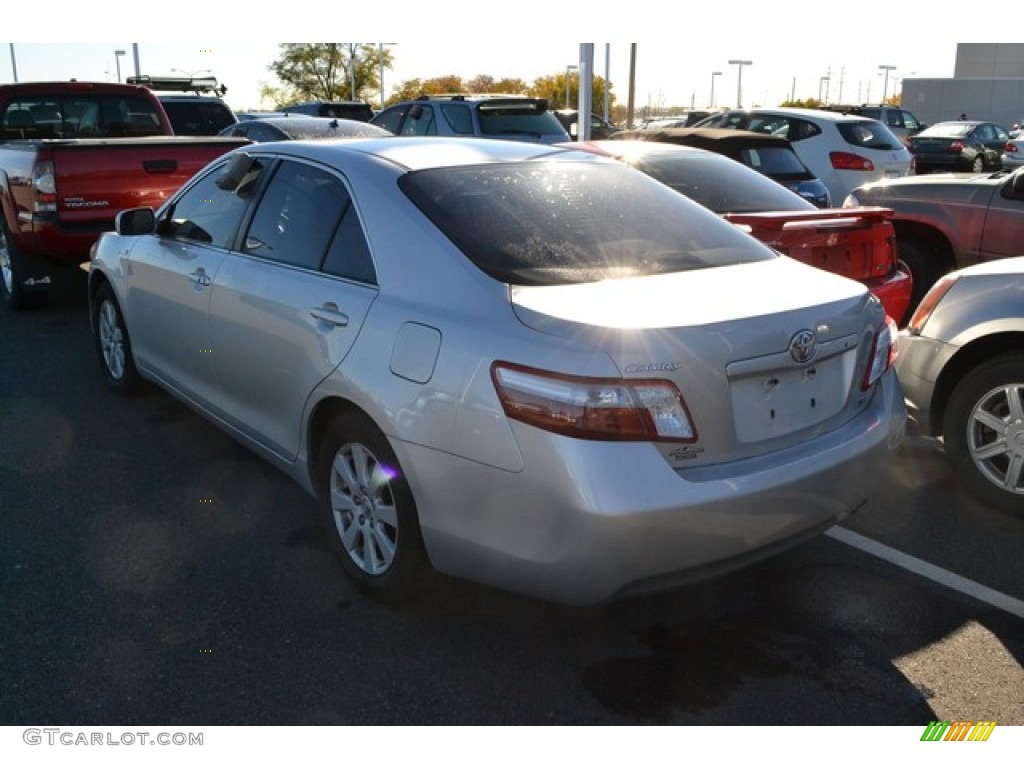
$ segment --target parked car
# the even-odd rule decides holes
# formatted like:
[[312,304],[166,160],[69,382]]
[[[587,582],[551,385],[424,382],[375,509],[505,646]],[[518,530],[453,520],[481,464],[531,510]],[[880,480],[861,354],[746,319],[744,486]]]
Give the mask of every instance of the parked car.
[[858,187],[844,203],[849,206],[881,206],[894,209],[892,221],[895,228],[898,257],[911,272],[914,286],[911,307],[915,307],[930,287],[944,274],[980,262],[1024,254],[1024,171],[1018,170],[1010,174],[965,175],[933,174],[885,181]]
[[397,135],[410,136],[457,136],[515,140],[554,144],[571,138],[556,116],[549,110],[547,100],[527,97],[457,94],[440,96],[432,95],[397,104],[381,111],[370,122]]
[[961,482],[976,496],[993,507],[1024,515],[1024,312],[1020,301],[1024,291],[1024,256],[976,265],[947,274],[932,287],[898,341],[897,371],[903,383],[910,412],[923,434],[943,440],[945,453]]
[[1011,138],[1005,145],[1001,159],[1001,165],[1004,170],[1013,170],[1024,165],[1024,137],[1019,138]]
[[215,136],[224,128],[237,122],[237,117],[222,97],[227,90],[215,77],[171,77],[129,76],[126,82],[149,88],[155,92],[169,118],[175,135],[200,136]]
[[620,162],[589,153],[523,142],[389,137],[343,141],[253,144],[206,168],[159,209],[125,211],[95,247],[89,275],[90,316],[103,377],[115,392],[128,392],[145,380],[157,382],[317,495],[330,540],[350,578],[374,595],[402,597],[423,583],[430,569],[551,600],[581,605],[705,578],[784,549],[823,530],[862,505],[902,436],[906,413],[891,361],[896,330],[864,286],[781,256],[705,208]]
[[860,105],[829,105],[822,108],[826,110],[861,116],[879,120],[895,135],[906,143],[909,138],[927,127],[927,124],[923,123],[910,111],[893,105],[873,104],[862,104]]
[[802,161],[829,189],[833,204],[838,205],[856,187],[876,180],[911,175],[914,171],[914,159],[902,141],[877,120],[821,110],[772,108],[774,109],[733,110],[720,113],[698,123],[696,127],[720,127],[776,134],[787,138]]
[[832,203],[828,188],[807,167],[796,154],[791,143],[781,136],[749,131],[708,128],[646,128],[620,132],[610,137],[616,140],[641,140],[677,144],[705,149],[731,158],[771,178],[820,208],[829,207]]
[[373,117],[374,111],[368,103],[359,101],[326,101],[319,100],[315,101],[298,102],[279,107],[277,111],[293,114],[301,114],[318,117],[330,117],[367,122]]
[[[579,122],[579,112],[575,110],[567,110],[563,109],[552,112],[568,133],[572,140],[578,140]],[[608,138],[621,129],[612,123],[605,120],[599,115],[591,114],[591,139],[598,140]]]
[[934,124],[910,139],[908,146],[915,158],[917,173],[921,174],[933,172],[964,172],[982,173],[1001,168],[1002,155],[1010,138],[1007,129],[993,123],[974,121],[947,121]]
[[700,121],[710,116],[712,112],[705,110],[692,110],[679,115],[666,117],[659,117],[644,121],[639,127],[645,129],[684,128],[693,126]]
[[650,141],[615,140],[583,143],[580,148],[611,156],[650,175],[743,228],[779,252],[803,262],[862,282],[879,298],[888,315],[898,322],[902,321],[908,309],[912,292],[911,276],[896,261],[894,231],[889,219],[892,210],[881,208],[840,209],[822,210],[760,173],[730,158],[701,149]]
[[113,228],[115,216],[120,210],[138,205],[159,205],[211,160],[247,141],[236,139],[176,136],[160,101],[150,89],[136,85],[66,81],[0,85],[0,299],[16,310],[30,309],[46,302],[60,272],[77,271],[101,231]]
[[387,130],[362,121],[323,117],[298,116],[268,117],[241,121],[224,129],[220,135],[243,137],[255,142],[341,138],[377,136],[392,136]]

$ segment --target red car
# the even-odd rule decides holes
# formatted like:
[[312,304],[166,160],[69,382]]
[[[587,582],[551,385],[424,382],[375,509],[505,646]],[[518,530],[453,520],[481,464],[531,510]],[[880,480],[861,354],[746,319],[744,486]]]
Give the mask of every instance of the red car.
[[875,207],[821,209],[770,178],[733,159],[705,150],[652,141],[598,141],[565,145],[617,158],[644,172],[728,219],[778,251],[797,260],[862,282],[872,291],[895,321],[902,322],[909,308],[913,285],[910,274],[896,258],[894,229],[890,220],[893,214],[892,209]]

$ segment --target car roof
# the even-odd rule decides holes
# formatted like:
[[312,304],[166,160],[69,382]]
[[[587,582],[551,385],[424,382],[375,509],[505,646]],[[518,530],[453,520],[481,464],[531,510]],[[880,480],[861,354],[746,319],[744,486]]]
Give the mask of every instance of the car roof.
[[274,116],[245,119],[223,129],[222,135],[233,135],[234,131],[242,132],[249,125],[268,125],[280,130],[286,135],[315,135],[344,137],[349,136],[369,136],[392,137],[392,134],[384,129],[359,120],[330,117],[322,117],[298,115]]
[[256,152],[269,151],[303,156],[328,162],[340,154],[356,154],[378,158],[410,171],[444,167],[463,166],[505,162],[525,162],[541,159],[572,159],[591,162],[602,159],[595,154],[574,149],[529,142],[503,141],[473,137],[395,136],[390,135],[378,137],[354,138],[338,142],[328,141],[308,141],[270,142],[245,147],[245,151]]
[[692,146],[699,146],[707,148],[725,148],[734,149],[750,146],[791,146],[791,142],[783,136],[752,131],[718,128],[656,128],[626,130],[615,134],[616,139],[636,139],[667,142],[682,141]]

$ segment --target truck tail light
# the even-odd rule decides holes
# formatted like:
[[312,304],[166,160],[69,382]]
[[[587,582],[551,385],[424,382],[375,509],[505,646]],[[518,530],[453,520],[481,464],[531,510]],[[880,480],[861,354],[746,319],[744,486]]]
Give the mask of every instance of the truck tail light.
[[890,369],[895,361],[897,352],[896,341],[898,330],[897,325],[891,317],[886,316],[885,320],[877,329],[874,338],[868,364],[861,387],[862,391],[866,391],[880,379],[884,373]]
[[673,382],[665,380],[628,380],[571,376],[498,361],[491,366],[492,379],[506,415],[510,418],[550,432],[583,439],[614,441],[662,441],[691,443],[697,440],[697,431],[681,394]]
[[868,171],[873,171],[874,167],[873,162],[869,159],[853,153],[834,151],[829,154],[831,166],[837,170]]
[[33,209],[35,213],[50,212],[56,211],[56,184],[54,167],[52,161],[38,161],[33,168],[32,182],[34,195]]

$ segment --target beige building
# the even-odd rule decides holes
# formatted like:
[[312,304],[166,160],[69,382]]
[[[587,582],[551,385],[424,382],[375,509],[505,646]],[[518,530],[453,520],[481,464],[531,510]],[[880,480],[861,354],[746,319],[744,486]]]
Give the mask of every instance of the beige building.
[[919,120],[929,124],[945,120],[957,119],[963,113],[971,119],[988,120],[1009,128],[1024,120],[1024,43],[960,43],[957,47],[954,78],[904,78],[902,82],[901,106],[915,114]]

